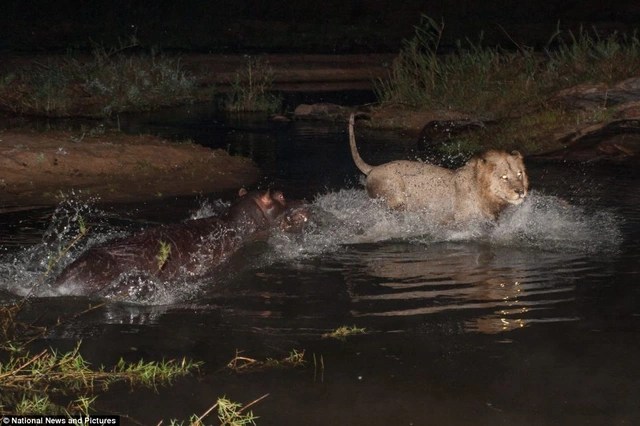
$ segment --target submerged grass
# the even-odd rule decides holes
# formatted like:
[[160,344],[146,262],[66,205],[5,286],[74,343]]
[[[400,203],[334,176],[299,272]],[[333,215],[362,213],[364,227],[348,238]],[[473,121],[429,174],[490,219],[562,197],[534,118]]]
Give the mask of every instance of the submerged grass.
[[268,369],[289,368],[293,368],[303,366],[305,365],[304,355],[306,351],[293,349],[289,354],[289,355],[280,359],[268,358],[265,360],[259,360],[241,355],[240,351],[236,351],[236,354],[232,360],[227,364],[227,368],[237,373],[261,371]]
[[[0,414],[88,414],[99,392],[108,390],[113,384],[126,383],[132,387],[141,386],[154,389],[159,386],[171,384],[175,379],[191,374],[200,368],[201,363],[185,359],[175,360],[125,362],[122,358],[111,369],[103,366],[95,368],[80,354],[80,342],[72,351],[62,352],[50,348],[31,353],[28,348],[34,341],[42,337],[48,331],[48,327],[39,327],[21,322],[17,317],[27,300],[12,305],[0,306]],[[71,317],[75,318],[96,308],[90,306],[87,310]]]
[[[17,338],[20,322],[15,319],[22,305],[15,305],[10,307],[0,307],[0,322],[3,332],[0,349],[0,415],[45,415],[88,416],[97,410],[94,406],[99,391],[105,391],[115,384],[124,383],[132,387],[141,386],[154,389],[161,385],[170,385],[175,379],[191,374],[200,368],[201,364],[186,359],[176,360],[126,362],[122,359],[111,368],[94,368],[80,353],[80,343],[70,352],[59,352],[53,349],[46,349],[32,355],[25,346],[33,340],[23,341]],[[258,418],[249,408],[266,398],[267,394],[245,405],[231,400],[224,396],[217,399],[216,403],[200,415],[194,415],[186,422],[173,420],[168,423],[175,426],[204,426],[206,418],[215,412],[220,425],[235,426],[255,425]],[[283,360],[268,359],[263,362],[253,360],[253,369],[259,365],[268,368],[303,365],[304,352],[294,350]],[[40,336],[45,332],[42,328]]]
[[343,326],[339,327],[331,332],[323,334],[322,338],[331,338],[345,341],[347,337],[359,334],[365,334],[367,329],[354,326]]
[[180,103],[193,98],[196,86],[195,79],[182,68],[179,60],[161,55],[154,51],[147,54],[129,53],[129,49],[138,46],[135,41],[116,49],[107,49],[101,46],[94,47],[90,60],[85,60],[69,57],[60,62],[50,62],[46,63],[34,62],[29,66],[0,76],[0,107],[5,110],[21,114],[33,114],[51,116],[85,115],[96,116],[105,116],[124,111],[140,111]]
[[477,44],[468,40],[459,42],[452,52],[440,54],[440,41],[445,28],[444,24],[423,15],[421,22],[415,29],[414,37],[405,41],[402,49],[393,64],[388,78],[378,82],[376,89],[377,96],[383,104],[399,104],[418,109],[453,109],[488,118],[512,117],[526,111],[545,106],[549,95],[555,91],[581,83],[592,82],[611,83],[636,75],[640,66],[640,40],[637,35],[623,36],[615,33],[601,38],[596,31],[581,30],[578,34],[557,32],[552,36],[546,48],[541,52],[537,52],[532,48],[516,44],[516,50],[483,46],[481,38]]
[[[95,398],[94,394],[97,390],[106,391],[113,384],[123,382],[128,383],[132,386],[141,386],[154,388],[160,385],[171,384],[174,379],[190,374],[199,368],[200,364],[185,359],[179,360],[128,363],[121,359],[113,368],[108,369],[104,367],[94,368],[79,354],[80,344],[74,350],[63,353],[48,348],[33,355],[23,349],[10,354],[4,363],[0,363],[0,413],[47,413],[69,411],[76,413],[88,410],[89,405]],[[72,395],[81,395],[64,407],[58,406],[51,402],[51,396],[66,397]]]
[[[218,398],[215,404],[212,406],[201,415],[193,415],[186,425],[191,426],[205,426],[203,420],[213,412],[217,411],[217,416],[221,426],[237,426],[256,425],[255,421],[259,417],[254,415],[252,411],[247,411],[249,407],[255,405],[270,395],[266,394],[244,406],[241,404],[230,400],[225,397]],[[186,422],[180,422],[176,420],[172,420],[169,426],[184,426]]]

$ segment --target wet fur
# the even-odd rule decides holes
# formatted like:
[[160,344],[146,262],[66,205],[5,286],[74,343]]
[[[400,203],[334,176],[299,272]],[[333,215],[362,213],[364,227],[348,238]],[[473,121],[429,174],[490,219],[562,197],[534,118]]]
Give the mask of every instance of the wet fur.
[[390,208],[399,210],[428,212],[442,222],[458,222],[470,220],[487,219],[494,220],[507,206],[520,204],[528,192],[528,179],[522,155],[516,151],[511,153],[495,150],[489,150],[471,159],[461,168],[454,170],[415,161],[395,161],[376,166],[372,166],[364,162],[358,153],[355,141],[354,128],[355,116],[351,115],[349,123],[349,131],[352,156],[356,165],[366,176],[366,188],[370,197],[383,199]]
[[[113,240],[89,249],[63,271],[52,286],[61,294],[82,295],[107,295],[130,300],[136,297],[147,278],[157,279],[165,282],[209,275],[228,260],[245,242],[264,237],[272,227],[278,227],[296,232],[304,223],[308,215],[302,203],[286,201],[280,192],[263,191],[248,193],[241,189],[240,197],[230,208],[226,215],[220,218],[214,217],[191,220],[181,223],[154,227],[121,239]],[[158,260],[162,243],[170,248],[165,259]]]

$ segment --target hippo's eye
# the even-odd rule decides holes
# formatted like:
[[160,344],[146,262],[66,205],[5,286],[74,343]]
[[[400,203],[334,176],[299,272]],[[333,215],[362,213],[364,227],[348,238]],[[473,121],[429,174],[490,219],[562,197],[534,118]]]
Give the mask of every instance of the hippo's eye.
[[282,192],[278,191],[277,190],[274,194],[274,198],[279,202],[284,205],[285,203],[285,198]]

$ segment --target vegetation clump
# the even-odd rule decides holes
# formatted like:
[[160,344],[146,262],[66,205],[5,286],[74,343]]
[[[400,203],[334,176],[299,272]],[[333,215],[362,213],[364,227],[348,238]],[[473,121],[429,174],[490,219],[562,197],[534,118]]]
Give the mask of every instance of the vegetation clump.
[[323,334],[322,338],[331,338],[345,341],[347,337],[359,334],[366,334],[366,328],[360,328],[354,325],[352,326],[343,326],[339,327],[331,332]]
[[[132,386],[137,385],[154,388],[159,385],[169,384],[176,378],[190,374],[201,365],[185,359],[177,360],[128,363],[121,359],[113,368],[108,369],[104,367],[94,368],[81,356],[79,344],[74,350],[65,353],[61,353],[52,349],[45,349],[34,355],[19,347],[11,347],[6,361],[0,364],[0,414],[14,413],[21,414],[82,413],[88,410],[90,403],[96,399],[94,393],[98,390],[106,391],[110,385],[120,382],[127,382]],[[77,396],[64,407],[51,402],[54,395],[56,399],[72,397]]]
[[640,39],[635,35],[627,37],[615,33],[603,38],[596,33],[582,30],[576,35],[571,33],[565,35],[558,29],[541,53],[517,43],[513,51],[498,47],[487,47],[470,41],[458,42],[452,52],[440,53],[440,43],[445,26],[424,15],[421,22],[415,29],[414,37],[405,41],[402,49],[392,65],[389,78],[377,84],[377,96],[383,104],[395,103],[421,109],[451,109],[478,114],[492,119],[511,116],[527,107],[543,107],[550,94],[561,89],[588,82],[612,83],[636,75],[640,65]]
[[[171,384],[175,379],[191,374],[200,368],[201,364],[186,359],[174,360],[126,362],[121,358],[111,369],[104,366],[94,368],[80,353],[80,342],[71,351],[63,352],[49,348],[41,350],[34,354],[27,348],[35,341],[41,338],[48,331],[48,327],[40,327],[20,322],[18,316],[26,301],[10,305],[0,307],[0,414],[80,414],[87,415],[91,409],[99,391],[105,391],[117,383],[127,383],[132,386],[154,387]],[[85,312],[96,309],[90,306]]]
[[73,350],[66,353],[61,353],[51,349],[46,349],[34,355],[27,352],[20,351],[11,357],[4,364],[0,365],[0,388],[7,390],[23,390],[37,388],[45,390],[92,390],[99,387],[106,391],[111,384],[122,381],[128,382],[132,385],[142,385],[152,387],[165,383],[170,383],[175,378],[191,372],[200,365],[184,359],[177,361],[145,362],[128,363],[121,359],[113,368],[108,370],[103,367],[94,370],[89,363],[79,354],[80,344]]
[[227,368],[237,373],[251,372],[260,371],[268,369],[285,368],[293,368],[305,365],[304,355],[306,351],[302,350],[301,351],[294,349],[289,354],[289,355],[280,359],[268,358],[265,360],[258,360],[253,358],[242,356],[238,350],[232,360],[227,364]]
[[274,78],[273,69],[263,60],[259,59],[249,58],[244,69],[236,72],[234,80],[231,83],[230,93],[228,93],[224,106],[225,109],[232,112],[266,112],[273,113],[280,110],[282,103],[282,99],[271,92]]
[[[215,410],[221,426],[237,426],[256,425],[255,420],[259,417],[254,415],[252,411],[247,411],[248,408],[256,404],[270,395],[266,394],[244,406],[241,404],[230,400],[225,397],[218,398],[215,404],[212,406],[201,415],[192,415],[187,425],[190,426],[205,426],[203,419],[211,414]],[[169,424],[172,426],[184,426],[185,423],[174,420]]]
[[107,49],[101,46],[94,47],[90,58],[67,57],[60,61],[39,62],[35,61],[30,65],[0,76],[0,108],[14,113],[53,116],[106,116],[125,111],[138,111],[182,103],[194,97],[196,88],[195,79],[183,69],[178,59],[168,57],[153,51],[147,54],[129,53],[130,49],[137,46],[135,39],[132,43],[116,49]]
[[156,257],[158,267],[158,271],[162,270],[168,259],[171,253],[171,244],[164,241],[160,240],[158,241],[159,245],[158,253]]
[[579,127],[605,121],[613,116],[613,102],[609,102],[605,95],[602,102],[586,107],[579,105],[575,107],[554,97],[567,89],[575,90],[586,84],[608,87],[632,77],[639,77],[640,61],[640,38],[635,34],[628,36],[615,33],[601,37],[596,30],[589,31],[582,29],[576,34],[557,31],[541,51],[512,41],[514,48],[510,50],[499,46],[484,46],[482,42],[460,41],[448,52],[440,44],[445,26],[424,15],[412,38],[405,41],[402,49],[392,64],[388,78],[377,82],[376,91],[381,106],[399,106],[405,110],[441,112],[444,117],[454,112],[453,116],[468,117],[488,124],[474,131],[452,136],[443,147],[445,155],[468,154],[488,148],[519,149],[528,154],[558,149],[562,146],[558,139]]

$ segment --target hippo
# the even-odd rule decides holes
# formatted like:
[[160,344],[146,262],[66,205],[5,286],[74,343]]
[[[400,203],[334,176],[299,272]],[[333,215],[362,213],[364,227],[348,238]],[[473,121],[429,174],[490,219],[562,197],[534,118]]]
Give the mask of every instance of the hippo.
[[94,295],[125,299],[143,298],[151,282],[166,282],[208,276],[223,264],[248,241],[265,238],[272,229],[279,228],[287,232],[298,232],[308,220],[308,210],[301,201],[286,201],[282,192],[269,190],[248,192],[242,188],[239,193],[239,199],[233,203],[225,216],[189,220],[182,223],[153,227],[127,237],[110,241],[90,248],[64,269],[52,285],[55,292],[62,295]]

